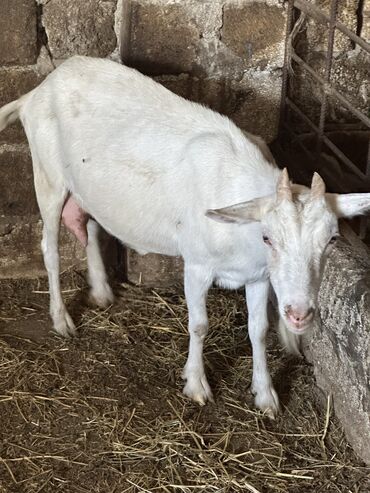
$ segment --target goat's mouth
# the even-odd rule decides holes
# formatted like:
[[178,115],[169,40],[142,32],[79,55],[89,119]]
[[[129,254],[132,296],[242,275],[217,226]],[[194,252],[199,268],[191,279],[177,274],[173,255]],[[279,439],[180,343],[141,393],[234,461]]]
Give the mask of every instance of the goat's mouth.
[[312,327],[312,323],[303,325],[297,327],[297,326],[292,324],[285,319],[285,322],[287,327],[290,332],[296,335],[302,335],[308,332]]
[[285,323],[289,331],[297,335],[302,335],[311,329],[313,325],[315,313],[313,309],[305,317],[300,320],[290,315],[285,311],[284,316]]

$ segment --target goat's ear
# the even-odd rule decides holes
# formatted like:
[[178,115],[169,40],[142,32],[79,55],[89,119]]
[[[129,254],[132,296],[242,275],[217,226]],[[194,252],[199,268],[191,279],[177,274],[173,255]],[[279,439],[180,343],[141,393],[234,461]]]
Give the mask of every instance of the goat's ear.
[[227,207],[219,209],[207,210],[206,216],[219,222],[243,224],[260,221],[265,214],[270,210],[275,201],[275,196],[266,196],[268,197],[257,198],[253,200],[240,203]]
[[327,193],[325,196],[333,211],[339,218],[344,217],[348,218],[363,214],[370,212],[370,193],[337,194],[333,194]]

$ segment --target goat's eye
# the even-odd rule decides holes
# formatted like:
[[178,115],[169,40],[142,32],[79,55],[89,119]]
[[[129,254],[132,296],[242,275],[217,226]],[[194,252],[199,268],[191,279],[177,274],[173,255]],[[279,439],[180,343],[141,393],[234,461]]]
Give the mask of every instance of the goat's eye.
[[270,245],[271,247],[271,242],[270,238],[266,235],[262,235],[264,236],[262,237],[265,244]]

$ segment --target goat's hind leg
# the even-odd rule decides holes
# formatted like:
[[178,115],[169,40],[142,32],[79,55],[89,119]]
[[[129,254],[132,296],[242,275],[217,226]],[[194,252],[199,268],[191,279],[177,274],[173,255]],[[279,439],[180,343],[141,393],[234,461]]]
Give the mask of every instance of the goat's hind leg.
[[58,184],[58,180],[51,181],[33,154],[34,180],[37,199],[43,223],[43,236],[41,244],[45,266],[47,270],[49,282],[50,300],[50,312],[55,331],[61,335],[66,337],[74,334],[76,330],[73,322],[66,308],[62,298],[60,284],[60,273],[58,245],[60,224],[62,209],[68,192],[62,184]]
[[106,272],[99,244],[99,234],[101,230],[100,226],[79,206],[74,197],[70,195],[63,207],[62,214],[62,221],[67,228],[79,241],[86,249],[88,269],[88,278],[90,286],[90,301],[100,307],[105,308],[115,300],[111,289],[108,283]]
[[87,248],[86,246],[88,269],[88,278],[90,286],[90,300],[99,307],[104,308],[113,303],[114,297],[111,287],[109,286],[106,272],[99,245],[99,236],[100,226],[92,219],[90,219],[87,224],[88,238]]

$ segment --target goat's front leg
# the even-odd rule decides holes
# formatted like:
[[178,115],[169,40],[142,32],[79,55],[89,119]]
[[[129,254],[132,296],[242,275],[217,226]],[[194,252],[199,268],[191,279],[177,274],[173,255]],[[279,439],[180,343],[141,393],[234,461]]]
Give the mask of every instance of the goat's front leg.
[[185,265],[185,273],[184,277],[186,302],[188,307],[189,321],[188,325],[190,338],[188,358],[182,374],[184,380],[187,380],[183,392],[189,397],[203,406],[207,400],[213,401],[212,392],[206,378],[203,359],[203,348],[204,340],[208,331],[208,321],[206,309],[206,299],[207,293],[212,281],[211,277],[208,272],[199,266],[189,266]]
[[248,310],[248,329],[253,351],[253,373],[251,390],[255,397],[255,403],[256,407],[267,414],[270,418],[274,418],[279,410],[279,402],[277,394],[273,387],[271,377],[267,366],[266,351],[266,336],[268,328],[267,305],[268,301],[269,285],[269,281],[264,281],[246,285],[246,298]]

